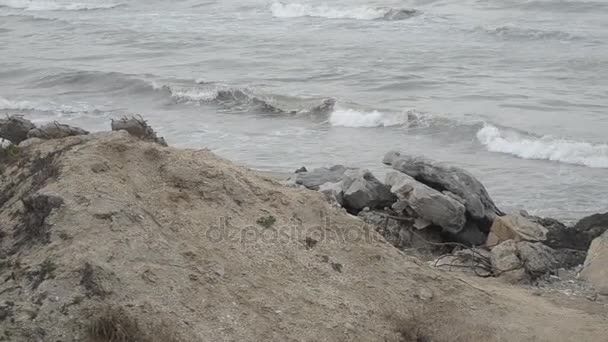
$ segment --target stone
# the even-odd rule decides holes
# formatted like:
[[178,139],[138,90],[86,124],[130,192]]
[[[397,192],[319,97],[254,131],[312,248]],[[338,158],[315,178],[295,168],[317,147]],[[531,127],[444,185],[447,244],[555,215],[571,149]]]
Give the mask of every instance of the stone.
[[459,233],[464,227],[466,219],[465,216],[465,208],[462,204],[448,196],[417,181],[413,178],[405,174],[398,172],[389,172],[386,177],[386,185],[391,186],[390,191],[397,196],[400,201],[405,203],[421,218],[441,227],[448,232],[455,234]]
[[522,241],[517,243],[517,249],[519,258],[523,263],[524,267],[529,275],[534,279],[553,270],[558,268],[558,263],[555,257],[555,251],[549,247],[539,242]]
[[344,173],[342,182],[343,198],[343,206],[348,210],[354,212],[358,212],[367,207],[374,209],[383,208],[391,205],[396,201],[396,197],[391,192],[389,187],[380,182],[369,170],[349,170]]
[[324,194],[327,199],[330,203],[335,204],[340,207],[342,207],[344,203],[344,195],[342,187],[342,182],[334,183],[329,182],[324,184],[319,187],[318,191]]
[[608,230],[608,212],[601,214],[595,214],[585,217],[578,222],[574,227],[575,230],[585,233],[591,241],[600,236]]
[[494,221],[490,229],[486,243],[488,247],[495,246],[507,240],[522,241],[545,241],[547,237],[547,229],[539,224],[533,222],[518,214],[510,214],[503,216],[497,216]]
[[560,268],[570,269],[584,264],[587,255],[587,251],[576,250],[576,249],[561,248],[555,250],[554,254],[558,264]]
[[166,142],[163,137],[158,137],[157,134],[147,123],[141,116],[136,117],[132,116],[130,117],[124,117],[118,120],[111,120],[111,127],[112,131],[118,131],[122,130],[126,131],[131,135],[141,139],[155,142],[163,146],[167,146]]
[[583,231],[567,226],[555,219],[551,218],[545,218],[534,216],[528,216],[527,218],[531,221],[541,225],[547,229],[547,238],[543,243],[548,246],[555,249],[560,249],[564,248],[569,249],[573,249],[583,251],[587,251],[593,238],[589,236]]
[[308,172],[307,168],[303,166],[301,167],[294,172],[297,173]]
[[468,246],[482,246],[486,243],[487,235],[480,230],[476,222],[471,220],[467,220],[463,229],[459,232],[455,234],[448,233],[450,240],[464,244]]
[[436,162],[426,158],[403,155],[400,152],[392,151],[386,154],[383,160],[383,164],[390,165],[393,169],[408,175],[434,189],[440,191],[448,191],[463,200],[466,210],[472,218],[479,220],[484,220],[488,229],[495,217],[504,215],[496,206],[490,197],[487,191],[481,182],[469,172],[461,168],[454,166]]
[[340,165],[336,165],[329,168],[321,167],[308,172],[300,172],[295,175],[295,183],[303,186],[309,189],[318,190],[320,186],[326,183],[336,183],[341,182],[345,172],[348,170],[345,166]]
[[27,139],[29,131],[37,127],[30,121],[20,116],[14,115],[15,116],[10,116],[5,119],[0,119],[0,138],[7,140],[16,145]]
[[517,243],[512,240],[508,240],[494,247],[491,251],[492,255],[491,260],[494,273],[502,280],[514,284],[530,281],[528,275],[518,255]]
[[89,134],[89,132],[80,128],[58,123],[59,122],[52,122],[54,123],[49,123],[37,128],[30,130],[28,134],[28,138],[36,138],[45,140],[54,139],[58,139],[67,137],[72,136],[85,135]]
[[586,280],[602,295],[608,295],[608,232],[604,232],[601,236],[594,239],[587,254],[587,257],[584,264],[583,269],[581,272],[581,277]]

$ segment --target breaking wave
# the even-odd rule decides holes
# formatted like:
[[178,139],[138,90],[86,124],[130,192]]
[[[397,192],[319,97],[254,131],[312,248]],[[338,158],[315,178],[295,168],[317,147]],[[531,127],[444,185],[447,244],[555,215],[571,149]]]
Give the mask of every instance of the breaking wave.
[[122,3],[88,3],[64,1],[25,0],[0,0],[0,7],[6,7],[28,11],[74,11],[93,10],[110,9],[126,5]]
[[608,168],[608,144],[593,144],[585,142],[562,139],[558,139],[546,136],[540,137],[530,137],[514,131],[502,130],[492,125],[487,124],[477,132],[477,138],[490,152],[499,152],[514,155],[521,158],[528,159],[548,160],[571,164],[575,164],[595,168]]
[[283,18],[312,17],[318,17],[332,19],[346,19],[369,20],[386,20],[390,21],[407,19],[419,13],[413,9],[405,9],[381,7],[366,7],[342,8],[326,6],[326,5],[315,6],[307,4],[274,2],[270,8],[274,17]]
[[349,127],[359,128],[364,127],[381,127],[398,126],[407,123],[407,115],[403,114],[392,114],[375,111],[366,112],[353,109],[336,109],[331,114],[328,121],[332,126]]

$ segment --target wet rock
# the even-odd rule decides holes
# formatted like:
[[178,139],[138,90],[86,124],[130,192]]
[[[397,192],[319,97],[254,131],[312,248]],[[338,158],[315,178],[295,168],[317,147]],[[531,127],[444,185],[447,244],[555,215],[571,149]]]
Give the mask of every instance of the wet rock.
[[495,246],[507,240],[522,241],[545,241],[547,237],[547,229],[539,224],[535,223],[520,215],[516,214],[510,214],[508,215],[496,217],[491,227],[486,243],[486,245],[490,247]]
[[349,170],[344,173],[342,182],[343,196],[343,204],[346,209],[352,212],[358,212],[367,207],[371,209],[382,208],[390,206],[396,201],[396,197],[392,194],[388,186],[382,184],[369,170]]
[[384,156],[383,163],[390,166],[394,169],[412,177],[418,181],[438,191],[448,191],[462,199],[467,211],[472,218],[483,221],[487,227],[479,227],[485,231],[493,222],[495,217],[503,214],[496,206],[490,197],[482,183],[466,170],[454,166],[436,162],[425,158],[408,156],[395,151],[391,151]]
[[294,172],[297,173],[308,172],[307,168],[303,166],[301,167]]
[[117,120],[112,120],[111,125],[112,131],[118,131],[123,130],[127,131],[131,135],[137,137],[143,140],[152,141],[157,143],[163,146],[167,146],[166,142],[163,137],[158,137],[157,134],[147,123],[141,116],[136,117],[132,116],[130,117],[125,117],[121,119]]
[[398,172],[391,172],[387,174],[385,184],[391,187],[390,191],[397,196],[400,202],[404,203],[409,207],[421,218],[441,227],[450,233],[457,234],[463,229],[466,220],[465,215],[465,207],[460,203],[450,197],[443,194],[417,181],[408,175]]
[[36,127],[32,122],[20,116],[11,116],[4,119],[0,119],[0,138],[7,140],[16,145],[28,138],[28,132]]
[[555,219],[549,218],[544,218],[533,216],[526,217],[531,221],[541,225],[547,229],[547,239],[543,242],[548,246],[555,249],[560,249],[562,248],[586,251],[589,247],[593,238],[588,235],[583,231],[567,226]]
[[59,122],[52,122],[54,123],[49,123],[37,128],[30,130],[28,134],[28,138],[37,138],[46,140],[53,139],[58,139],[67,137],[72,136],[85,135],[89,134],[89,132],[80,128],[58,123]]
[[583,251],[574,249],[561,248],[559,249],[555,249],[554,253],[558,264],[561,268],[570,269],[582,265],[585,261],[587,255],[587,251]]
[[584,218],[579,221],[574,227],[575,230],[582,232],[588,237],[589,241],[591,241],[605,233],[608,229],[608,213],[604,213],[602,214],[595,214]]
[[396,9],[392,8],[387,11],[383,17],[383,20],[392,21],[402,20],[410,18],[413,16],[417,15],[419,13],[414,9]]
[[345,172],[349,169],[341,165],[336,165],[329,168],[318,168],[313,170],[309,172],[300,172],[295,175],[295,183],[303,186],[309,189],[318,190],[320,186],[326,183],[337,183],[341,181]]
[[582,278],[586,280],[602,295],[608,295],[608,232],[606,232],[599,237],[593,240],[587,255],[581,275]]

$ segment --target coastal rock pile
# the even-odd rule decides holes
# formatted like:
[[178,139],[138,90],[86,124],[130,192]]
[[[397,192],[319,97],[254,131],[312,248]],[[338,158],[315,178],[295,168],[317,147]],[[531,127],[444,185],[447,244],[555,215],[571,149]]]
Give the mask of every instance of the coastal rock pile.
[[0,119],[0,138],[7,140],[16,145],[30,138],[47,139],[57,139],[70,136],[85,135],[90,133],[80,128],[79,128],[55,122],[46,124],[42,126],[38,127],[28,120],[20,116],[11,116],[4,119]]
[[506,214],[497,207],[480,181],[468,171],[458,167],[420,157],[410,156],[392,150],[384,156],[383,163],[394,170],[387,173],[383,184],[370,171],[350,168],[340,165],[308,171],[304,168],[299,170],[293,180],[296,184],[324,193],[330,202],[342,207],[372,225],[391,243],[402,250],[415,250],[418,255],[434,256],[433,266],[444,268],[470,268],[478,275],[499,277],[509,282],[520,283],[529,283],[560,268],[571,268],[583,264],[592,240],[608,229],[607,218],[599,214],[584,219],[573,227],[568,227],[555,219],[530,216],[525,212],[518,214]]

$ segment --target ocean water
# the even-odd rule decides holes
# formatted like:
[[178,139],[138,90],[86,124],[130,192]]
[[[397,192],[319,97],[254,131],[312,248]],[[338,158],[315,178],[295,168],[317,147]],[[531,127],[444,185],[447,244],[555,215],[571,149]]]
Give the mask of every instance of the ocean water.
[[57,120],[95,131],[109,129],[109,120],[128,114],[142,114],[174,147],[207,148],[238,163],[264,170],[292,171],[301,166],[313,167],[340,164],[370,168],[381,177],[387,170],[380,162],[385,152],[395,149],[456,164],[480,177],[499,206],[507,211],[525,209],[532,213],[572,221],[590,213],[608,211],[608,0],[412,0],[408,1],[232,0],[215,1],[105,0],[0,0],[0,114],[22,114],[38,123]]

